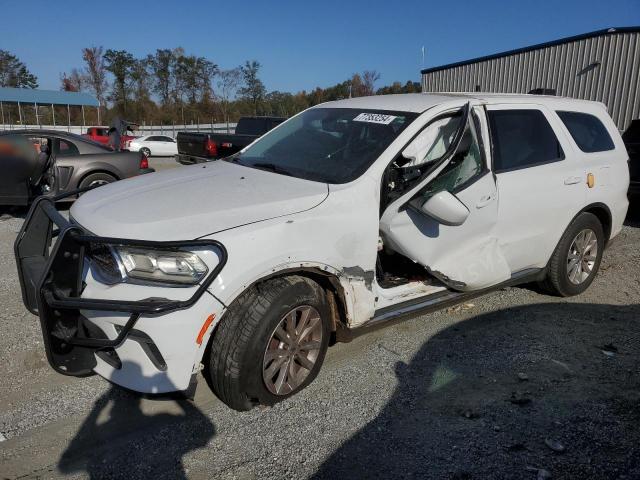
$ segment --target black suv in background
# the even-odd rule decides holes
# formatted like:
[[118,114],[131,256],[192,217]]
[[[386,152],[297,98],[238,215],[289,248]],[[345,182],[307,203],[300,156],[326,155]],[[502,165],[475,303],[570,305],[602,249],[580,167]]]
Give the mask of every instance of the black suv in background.
[[640,197],[640,118],[632,121],[630,125],[623,134],[622,137],[626,146],[629,156],[630,182],[629,195],[637,198]]

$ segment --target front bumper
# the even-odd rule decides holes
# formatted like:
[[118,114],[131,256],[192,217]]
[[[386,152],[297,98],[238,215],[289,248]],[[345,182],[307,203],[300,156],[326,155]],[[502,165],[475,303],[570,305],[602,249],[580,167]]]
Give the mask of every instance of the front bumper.
[[[196,304],[225,265],[227,258],[225,246],[214,240],[203,240],[172,242],[159,242],[101,237],[93,235],[63,217],[55,207],[55,202],[80,192],[76,191],[57,197],[39,197],[32,206],[15,243],[15,254],[24,305],[33,313],[39,315],[47,358],[53,369],[65,375],[82,376],[93,374],[99,364],[104,372],[106,364],[114,370],[122,369],[122,363],[116,351],[120,347],[131,350],[131,346],[123,346],[126,340],[133,340],[157,370],[164,371],[167,367],[165,359],[148,333],[154,329],[149,327],[150,321],[166,320],[166,328],[176,327],[175,312],[187,309]],[[138,300],[125,300],[82,297],[87,286],[84,280],[89,276],[84,253],[89,245],[132,245],[149,248],[207,247],[215,249],[220,262],[195,289],[194,293],[188,298],[178,289],[169,289],[182,294],[180,299],[149,297]],[[110,334],[105,333],[105,318],[112,318]],[[134,328],[141,319],[148,326],[140,330]],[[98,320],[94,321],[87,318],[87,312]],[[136,389],[135,380],[134,384],[124,385]],[[157,289],[164,293],[168,289]]]

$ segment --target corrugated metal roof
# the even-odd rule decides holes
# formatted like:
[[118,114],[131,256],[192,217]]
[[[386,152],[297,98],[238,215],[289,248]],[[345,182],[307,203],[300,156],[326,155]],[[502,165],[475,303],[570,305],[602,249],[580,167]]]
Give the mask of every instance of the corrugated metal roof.
[[98,107],[99,103],[97,99],[91,95],[86,93],[32,89],[24,88],[14,88],[2,87],[0,90],[0,102],[17,103],[49,105],[67,105],[90,106]]
[[556,95],[602,102],[606,105],[611,116],[620,130],[625,130],[633,119],[640,117],[640,27],[621,29],[611,29],[509,52],[466,62],[445,68],[434,69],[421,75],[423,91],[432,93],[443,92],[471,92],[475,91],[509,93],[526,93],[541,89],[553,89]]
[[640,26],[633,26],[631,27],[613,27],[583,34],[573,36],[525,47],[471,59],[429,68],[421,70],[421,74],[425,74],[455,67],[467,65],[492,59],[495,59],[515,54],[527,52],[548,47],[576,41],[615,33],[632,32],[636,33],[640,31]]

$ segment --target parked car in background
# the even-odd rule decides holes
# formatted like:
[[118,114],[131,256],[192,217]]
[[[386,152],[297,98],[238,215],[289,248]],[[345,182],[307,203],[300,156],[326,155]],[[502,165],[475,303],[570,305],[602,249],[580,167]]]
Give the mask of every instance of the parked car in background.
[[634,119],[631,123],[627,130],[623,133],[622,137],[625,143],[629,157],[630,183],[629,194],[634,197],[640,197],[640,119]]
[[[86,134],[81,135],[95,142],[107,145],[109,141],[109,127],[99,126],[101,127],[88,127]],[[127,149],[127,143],[133,140],[138,137],[131,135],[121,135],[121,149]]]
[[[5,156],[0,164],[0,204],[9,205],[26,205],[36,196],[42,194],[57,195],[81,188],[110,183],[137,175],[155,171],[149,167],[147,157],[139,152],[113,152],[107,147],[78,135],[52,130],[35,129],[0,132],[0,141],[12,149],[11,162],[5,161],[9,157]],[[29,150],[24,150],[23,145],[29,145]]]
[[236,126],[234,134],[199,133],[195,132],[178,132],[177,139],[178,154],[175,159],[182,164],[194,164],[227,157],[241,150],[252,142],[284,121],[283,117],[241,117]]
[[154,156],[174,156],[178,154],[178,152],[176,140],[168,136],[162,135],[149,135],[145,136],[141,136],[127,142],[125,147],[129,150],[143,152],[147,157]]
[[[48,362],[61,374],[80,376],[96,373],[128,389],[152,393],[193,389],[202,362],[215,394],[233,409],[247,410],[258,404],[272,405],[304,389],[318,374],[331,339],[348,341],[360,332],[406,316],[444,308],[504,286],[536,281],[553,295],[570,296],[584,292],[596,277],[606,244],[621,231],[628,205],[629,174],[625,146],[614,123],[601,103],[554,97],[468,93],[383,95],[324,103],[295,116],[236,155],[221,161],[165,171],[88,191],[72,206],[68,221],[44,200],[33,206],[15,247],[25,306],[40,316]],[[49,249],[52,223],[61,233]]]

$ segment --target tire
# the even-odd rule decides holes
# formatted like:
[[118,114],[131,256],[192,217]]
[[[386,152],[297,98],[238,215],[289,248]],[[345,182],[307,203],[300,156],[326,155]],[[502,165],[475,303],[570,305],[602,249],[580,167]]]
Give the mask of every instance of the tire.
[[144,147],[140,149],[140,153],[144,154],[146,157],[150,157],[151,156],[151,152],[149,148],[145,147]]
[[85,188],[91,186],[98,185],[102,185],[114,182],[118,180],[112,175],[105,173],[93,173],[86,176],[79,184],[79,188]]
[[[600,265],[605,244],[603,225],[595,215],[586,212],[580,214],[573,220],[561,238],[548,264],[546,277],[541,286],[551,294],[565,297],[577,295],[585,291],[595,278]],[[578,236],[585,232],[591,232],[595,241],[587,242],[597,246],[597,252],[593,256],[593,247],[584,249],[584,253],[579,251],[581,242]],[[585,264],[591,265],[588,273]]]
[[[258,404],[273,405],[301,391],[315,379],[322,365],[328,346],[330,335],[329,309],[323,289],[316,283],[304,277],[291,276],[271,279],[252,287],[233,303],[222,319],[212,339],[208,367],[209,382],[214,393],[228,406],[239,411],[249,410]],[[301,340],[299,346],[314,344],[314,348],[307,351],[280,341],[276,329],[280,327],[289,313],[298,319],[293,322],[302,332],[314,326],[313,331]],[[266,382],[265,377],[278,379],[284,367],[287,376],[296,371],[296,376],[291,376],[278,393],[272,389],[279,382]],[[298,359],[303,356],[314,357],[311,368],[304,368]],[[301,326],[304,312],[308,312],[306,328]],[[276,365],[276,375],[268,376],[269,368]],[[280,355],[271,362],[267,362],[267,355],[275,355]],[[280,364],[283,356],[287,357],[282,367],[277,367],[276,363]],[[314,310],[320,316],[318,321],[312,321],[315,317]],[[285,323],[285,328],[287,335],[289,323]],[[289,383],[296,386],[289,390]]]

